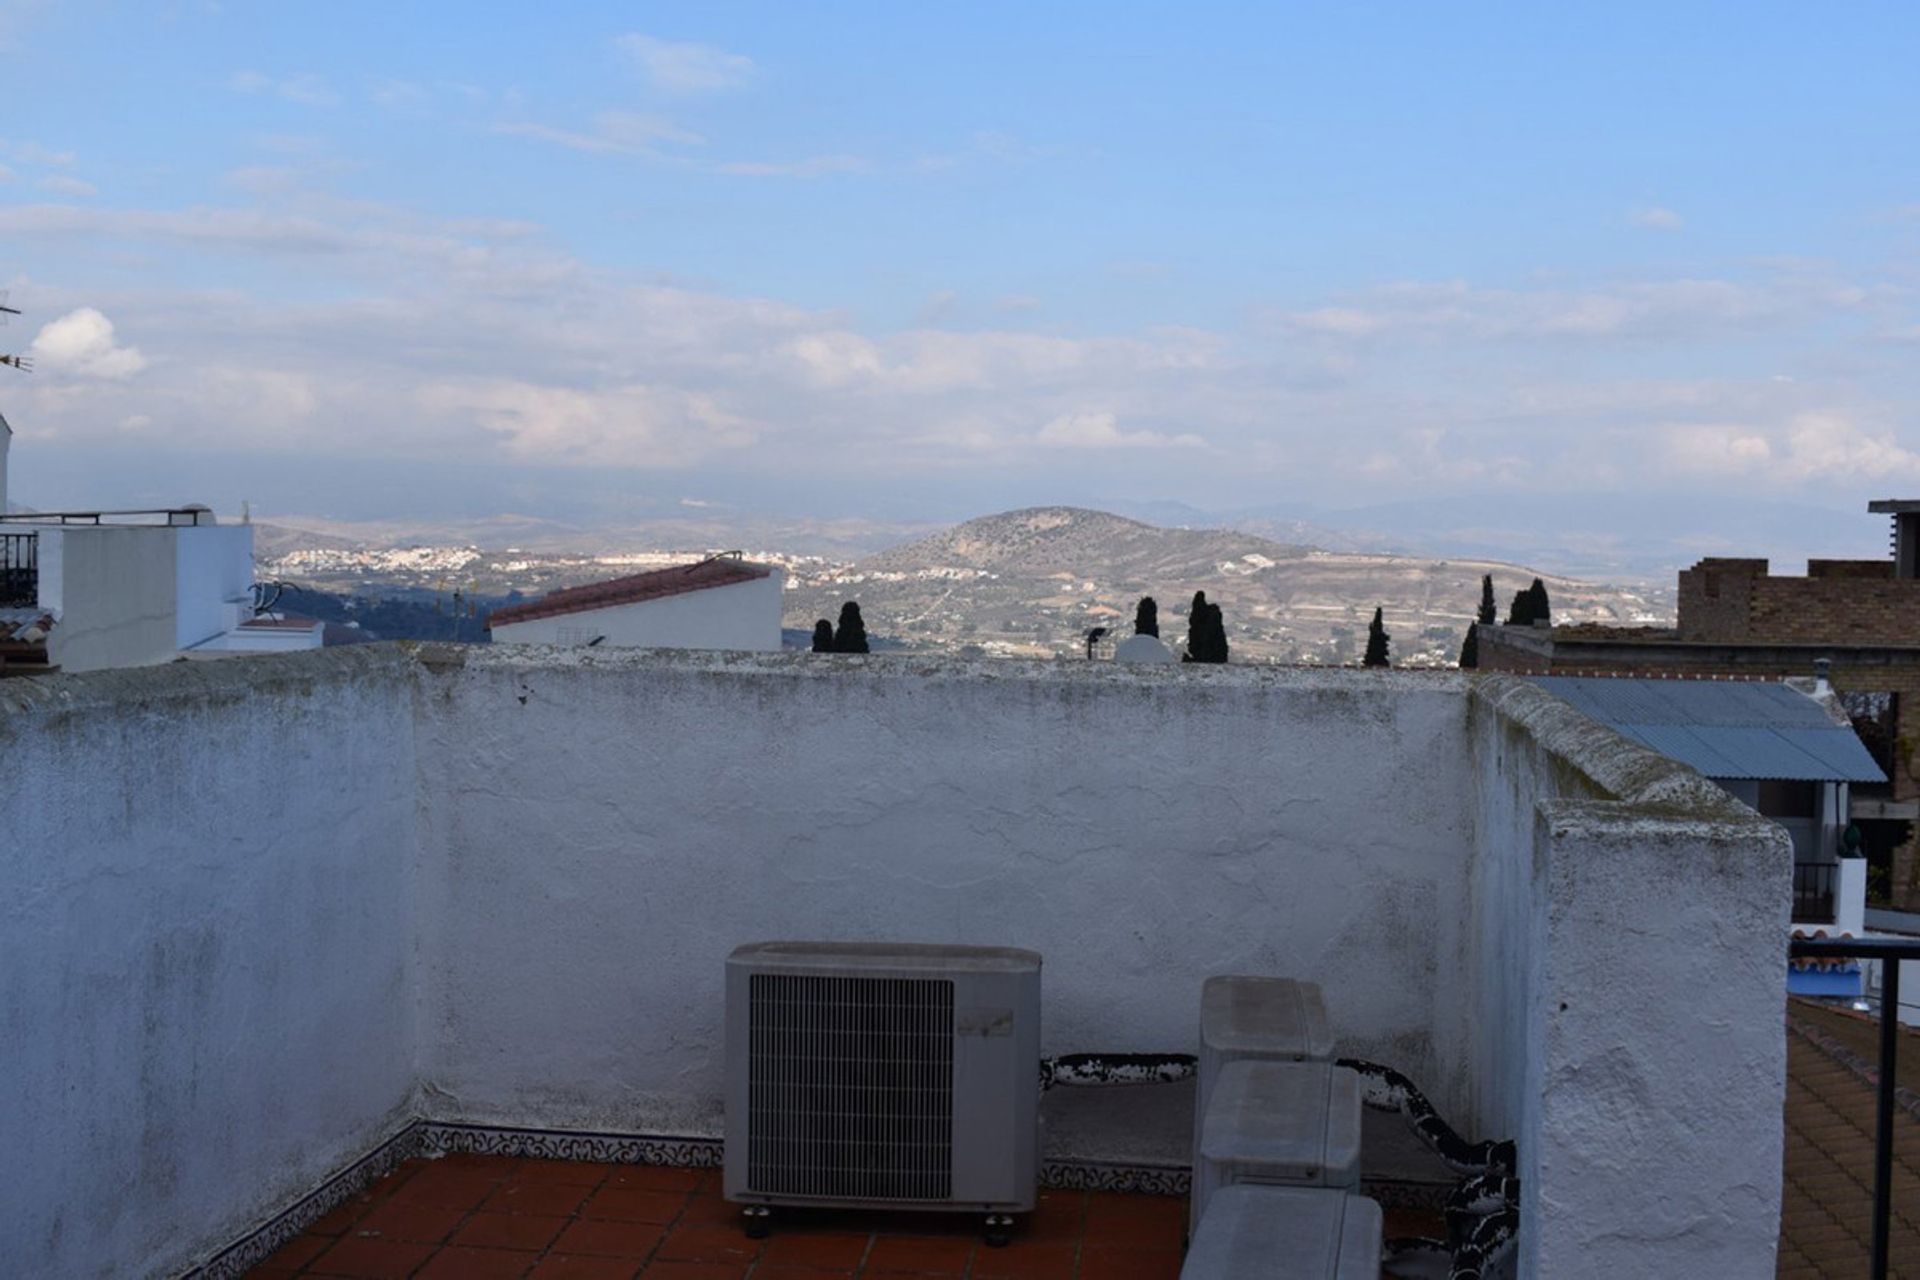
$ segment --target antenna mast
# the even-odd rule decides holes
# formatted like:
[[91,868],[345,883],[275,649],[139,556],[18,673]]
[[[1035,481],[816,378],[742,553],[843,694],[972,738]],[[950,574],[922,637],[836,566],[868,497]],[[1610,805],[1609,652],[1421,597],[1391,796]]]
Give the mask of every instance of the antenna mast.
[[[28,356],[0,352],[0,365],[10,366],[25,372],[31,372],[33,365],[32,357]],[[19,310],[6,305],[9,295],[8,290],[0,290],[0,324],[5,324],[7,316],[23,314]]]

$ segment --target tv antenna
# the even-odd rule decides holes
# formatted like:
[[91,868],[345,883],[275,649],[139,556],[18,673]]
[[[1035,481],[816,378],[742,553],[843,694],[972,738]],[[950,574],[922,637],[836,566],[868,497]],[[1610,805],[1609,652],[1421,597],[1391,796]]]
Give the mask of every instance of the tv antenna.
[[[33,365],[32,357],[28,356],[0,352],[0,365],[10,366],[25,372],[31,372]],[[0,325],[5,324],[8,316],[23,314],[19,310],[8,305],[9,291],[0,288]]]

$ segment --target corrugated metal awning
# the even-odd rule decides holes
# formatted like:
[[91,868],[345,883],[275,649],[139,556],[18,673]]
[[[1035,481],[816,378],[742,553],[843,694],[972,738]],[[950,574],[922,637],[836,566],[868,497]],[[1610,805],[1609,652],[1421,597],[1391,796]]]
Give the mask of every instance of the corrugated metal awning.
[[1713,778],[1841,782],[1885,782],[1887,777],[1850,727],[1835,723],[1815,700],[1784,685],[1775,683],[1535,676],[1541,686],[1617,732]]

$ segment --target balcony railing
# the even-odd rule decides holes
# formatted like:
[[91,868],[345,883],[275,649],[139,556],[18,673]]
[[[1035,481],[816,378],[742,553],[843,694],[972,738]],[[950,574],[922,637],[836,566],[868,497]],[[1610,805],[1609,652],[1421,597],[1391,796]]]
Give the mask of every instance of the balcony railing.
[[1794,938],[1789,945],[1789,955],[1796,958],[1839,958],[1878,959],[1881,963],[1880,1036],[1876,1102],[1874,1188],[1870,1264],[1871,1280],[1884,1280],[1889,1274],[1890,1201],[1894,1131],[1893,1114],[1898,1083],[1897,1068],[1899,1027],[1899,979],[1903,961],[1920,961],[1920,939]]
[[35,607],[38,602],[37,534],[0,533],[0,608]]
[[1836,920],[1835,910],[1836,888],[1839,867],[1837,863],[1795,862],[1793,878],[1793,906],[1792,919],[1810,923],[1832,923]]

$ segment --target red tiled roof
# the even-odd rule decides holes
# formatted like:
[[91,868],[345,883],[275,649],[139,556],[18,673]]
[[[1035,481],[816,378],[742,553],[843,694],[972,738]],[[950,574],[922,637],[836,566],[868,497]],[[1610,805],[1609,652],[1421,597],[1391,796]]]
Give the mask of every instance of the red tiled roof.
[[770,576],[771,568],[733,558],[718,557],[688,565],[668,568],[552,592],[540,600],[493,610],[488,619],[488,627],[599,609],[741,583]]
[[242,629],[284,629],[308,631],[320,624],[319,620],[301,615],[288,614],[280,616],[260,615],[241,623]]

